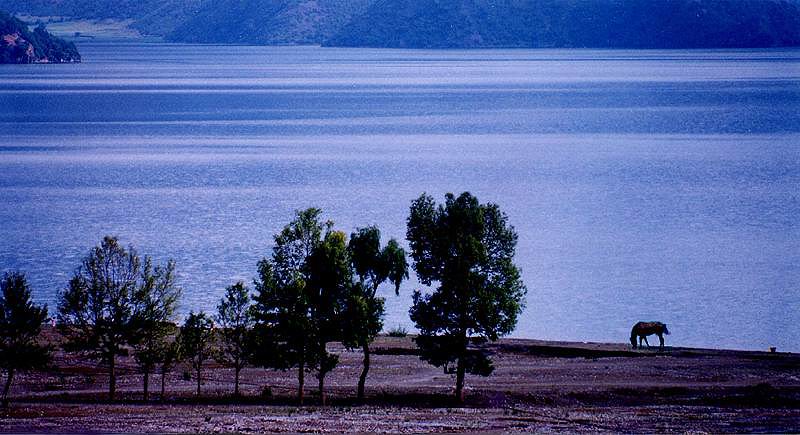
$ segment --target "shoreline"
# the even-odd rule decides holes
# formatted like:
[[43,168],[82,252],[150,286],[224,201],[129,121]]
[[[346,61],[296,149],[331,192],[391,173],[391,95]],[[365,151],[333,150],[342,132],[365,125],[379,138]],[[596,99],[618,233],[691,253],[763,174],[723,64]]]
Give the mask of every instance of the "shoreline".
[[307,406],[295,406],[296,373],[249,367],[242,371],[243,398],[232,398],[233,371],[212,361],[204,371],[203,395],[198,400],[192,393],[195,381],[183,378],[183,364],[168,376],[166,401],[159,402],[160,374],[151,379],[151,402],[142,402],[141,379],[131,358],[119,358],[118,402],[107,402],[105,370],[92,361],[58,350],[53,361],[56,369],[22,374],[12,389],[12,408],[1,419],[0,432],[234,432],[249,433],[287,431],[480,432],[531,431],[672,432],[699,431],[722,432],[790,432],[800,430],[800,354],[673,347],[632,350],[627,344],[559,342],[523,339],[503,339],[485,346],[493,355],[495,371],[490,377],[466,376],[466,404],[461,408],[452,401],[453,376],[419,360],[411,336],[402,338],[380,336],[373,345],[373,357],[365,403],[356,402],[355,391],[362,354],[334,344],[330,350],[340,355],[340,365],[326,378],[330,406],[319,407],[312,377],[307,384]]

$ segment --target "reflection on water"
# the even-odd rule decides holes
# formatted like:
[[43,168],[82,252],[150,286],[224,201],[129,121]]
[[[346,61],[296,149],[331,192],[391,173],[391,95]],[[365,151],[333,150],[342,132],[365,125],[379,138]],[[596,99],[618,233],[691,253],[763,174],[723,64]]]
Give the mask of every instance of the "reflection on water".
[[[625,342],[631,325],[639,320],[660,320],[670,325],[669,344],[763,349],[769,346],[800,351],[800,228],[800,51],[652,51],[576,50],[431,51],[97,44],[81,46],[85,64],[2,66],[0,72],[0,267],[28,271],[37,298],[55,308],[56,296],[86,251],[106,234],[114,234],[161,259],[176,258],[186,292],[182,309],[213,309],[225,286],[239,279],[251,281],[258,259],[269,252],[271,237],[299,207],[318,206],[344,230],[377,222],[385,234],[403,239],[409,202],[421,193],[473,191],[482,201],[499,202],[520,234],[517,260],[529,289],[528,304],[514,335],[534,338]],[[413,281],[396,298],[387,287],[387,326],[411,326],[407,314]]]

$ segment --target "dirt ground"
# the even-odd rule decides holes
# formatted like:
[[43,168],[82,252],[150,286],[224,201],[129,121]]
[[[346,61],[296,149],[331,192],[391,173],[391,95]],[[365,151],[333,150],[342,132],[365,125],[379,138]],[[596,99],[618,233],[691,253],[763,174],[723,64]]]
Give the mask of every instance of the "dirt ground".
[[800,354],[728,351],[668,347],[661,353],[656,348],[633,351],[625,344],[562,343],[527,340],[503,340],[487,347],[494,353],[495,373],[489,377],[468,376],[466,406],[457,406],[451,399],[455,377],[419,360],[411,338],[380,337],[375,344],[365,404],[354,400],[362,354],[335,346],[330,349],[340,354],[340,365],[325,379],[330,403],[322,408],[315,393],[316,377],[307,375],[306,407],[295,406],[296,373],[247,368],[242,373],[243,398],[233,400],[233,371],[212,362],[204,373],[203,397],[194,398],[195,380],[184,378],[185,367],[179,367],[168,377],[166,398],[160,402],[160,376],[151,380],[152,401],[142,402],[141,377],[130,359],[122,358],[117,403],[106,401],[107,378],[104,370],[92,361],[58,352],[51,371],[20,374],[12,390],[12,407],[0,417],[1,432],[413,432],[512,432],[516,431],[627,432],[800,432]]

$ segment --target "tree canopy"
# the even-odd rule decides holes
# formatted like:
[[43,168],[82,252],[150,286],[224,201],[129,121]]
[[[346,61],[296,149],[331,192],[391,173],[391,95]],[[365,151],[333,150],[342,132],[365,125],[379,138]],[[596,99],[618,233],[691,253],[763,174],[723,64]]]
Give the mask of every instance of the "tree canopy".
[[173,322],[181,291],[176,282],[175,265],[174,261],[168,261],[166,266],[156,266],[154,270],[150,259],[146,257],[144,266],[142,284],[135,298],[138,305],[134,312],[131,342],[133,346],[135,358],[143,374],[143,389],[144,401],[149,399],[149,379],[157,364],[163,363],[168,358],[173,344],[171,338],[174,334],[176,329]]
[[167,266],[153,268],[151,259],[146,256],[143,264],[136,250],[132,246],[125,250],[116,237],[106,236],[100,245],[91,250],[73,276],[67,289],[60,295],[58,320],[60,329],[67,339],[66,348],[88,352],[90,356],[99,360],[109,368],[109,398],[114,399],[116,388],[116,357],[127,354],[129,346],[138,347],[140,362],[152,368],[153,353],[158,353],[155,344],[163,335],[161,329],[171,316],[180,293],[175,284],[174,263],[170,261]]
[[455,363],[457,400],[463,400],[464,373],[488,376],[494,370],[487,353],[471,346],[474,341],[493,340],[511,332],[523,307],[523,301],[526,291],[518,269],[513,262],[517,236],[496,204],[480,204],[477,198],[466,192],[456,197],[452,194],[446,195],[444,204],[438,205],[431,196],[423,194],[412,203],[407,224],[407,238],[410,243],[414,269],[421,283],[432,288],[429,292],[415,291],[410,315],[420,332],[416,340],[421,352],[421,358],[437,366],[444,366],[447,371]]
[[298,368],[298,399],[302,403],[304,395],[305,372],[316,371],[319,382],[320,397],[324,404],[324,376],[337,365],[338,357],[327,352],[326,343],[342,339],[341,315],[353,281],[344,233],[332,231],[333,223],[320,221],[321,209],[311,208],[296,212],[294,219],[276,236],[271,258],[262,260],[259,264],[259,277],[255,283],[257,292],[253,312],[257,321],[253,336],[253,348],[257,350],[250,358],[258,365],[286,370],[292,368]]
[[2,406],[7,407],[10,387],[16,371],[40,368],[47,364],[50,358],[50,347],[38,344],[38,337],[41,331],[43,323],[47,317],[47,308],[35,305],[31,300],[31,291],[24,274],[16,272],[5,273],[0,284],[0,368],[6,371],[6,381],[2,395]]
[[202,368],[205,361],[213,356],[213,334],[214,324],[212,319],[202,311],[198,313],[191,312],[180,329],[179,339],[182,355],[189,359],[190,363],[196,374],[196,393],[198,397],[201,393],[202,373]]
[[235,380],[234,395],[239,396],[239,375],[247,360],[248,350],[248,335],[254,323],[249,293],[249,289],[241,281],[226,288],[226,293],[217,306],[217,314],[216,319],[221,329],[223,341],[221,359],[233,365],[235,373]]
[[393,284],[396,294],[399,294],[400,283],[408,277],[408,266],[405,252],[395,239],[391,239],[382,250],[380,246],[381,231],[375,226],[357,229],[350,237],[348,251],[353,270],[352,274],[358,277],[358,282],[352,285],[345,310],[344,320],[344,345],[350,347],[361,347],[363,354],[362,372],[359,379],[357,395],[360,400],[365,397],[365,385],[370,366],[370,344],[383,328],[384,299],[377,296],[378,287],[387,280]]

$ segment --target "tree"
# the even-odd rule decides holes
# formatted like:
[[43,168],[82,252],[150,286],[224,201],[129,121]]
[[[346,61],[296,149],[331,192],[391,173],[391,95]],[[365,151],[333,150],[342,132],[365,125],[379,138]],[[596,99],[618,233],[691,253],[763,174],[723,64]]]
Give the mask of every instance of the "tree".
[[165,392],[166,378],[167,374],[171,372],[176,363],[180,361],[182,357],[180,347],[179,338],[176,333],[175,339],[166,342],[161,352],[161,358],[159,359],[161,378],[161,389],[160,400],[164,401],[166,397]]
[[345,322],[345,345],[349,347],[361,347],[363,352],[363,365],[358,384],[358,398],[363,399],[365,395],[365,384],[370,366],[370,344],[383,328],[384,300],[377,296],[377,290],[382,283],[388,280],[395,286],[395,294],[399,294],[399,287],[404,278],[408,278],[408,266],[405,252],[399,245],[395,239],[391,239],[383,249],[380,248],[380,230],[374,226],[362,228],[351,234],[348,249],[353,270],[359,279],[358,283],[352,286],[344,318]]
[[130,344],[136,329],[136,309],[141,306],[142,289],[144,282],[140,258],[132,246],[127,251],[119,243],[116,237],[106,236],[100,245],[92,249],[70,281],[67,289],[60,295],[58,320],[60,330],[68,339],[65,348],[88,351],[92,357],[98,359],[109,368],[109,399],[114,400],[116,388],[116,357],[127,354],[126,345]]
[[338,356],[328,353],[327,346],[329,342],[342,340],[342,318],[353,283],[349,257],[344,233],[337,231],[328,231],[325,236],[323,242],[315,247],[307,262],[309,278],[306,288],[310,309],[309,313],[312,335],[316,340],[312,342],[310,362],[317,371],[320,399],[323,406],[327,403],[324,387],[324,378],[338,363]]
[[507,222],[507,218],[495,204],[480,204],[474,196],[466,192],[457,197],[448,193],[444,204],[437,206],[432,197],[423,194],[412,203],[407,224],[407,238],[410,243],[414,269],[421,283],[427,286],[438,285],[435,289],[425,294],[418,290],[414,292],[410,315],[420,332],[416,340],[423,359],[450,372],[451,364],[456,363],[456,397],[460,402],[464,400],[463,390],[465,373],[489,376],[494,369],[487,354],[470,346],[476,341],[495,340],[512,331],[521,312],[526,291],[518,269],[512,262],[518,235]]
[[204,361],[212,356],[213,348],[213,332],[214,324],[211,318],[202,311],[198,313],[191,312],[181,328],[179,337],[180,341],[180,346],[183,355],[190,360],[192,366],[196,373],[197,385],[196,395],[200,397],[202,380],[201,372]]
[[[333,363],[319,343],[327,338],[320,336],[320,317],[327,314],[328,307],[320,307],[320,303],[330,295],[321,293],[328,285],[320,274],[325,272],[320,265],[322,253],[317,250],[323,243],[323,235],[331,233],[332,223],[320,221],[321,210],[314,208],[296,212],[295,218],[276,236],[271,258],[259,262],[259,276],[255,283],[256,294],[253,312],[255,322],[250,347],[253,351],[250,357],[253,363],[260,366],[286,370],[296,368],[298,375],[298,400],[301,405],[304,399],[305,373],[316,369],[326,372]],[[313,267],[311,258],[316,252],[318,257]]]
[[150,375],[159,363],[165,358],[171,344],[169,340],[175,333],[175,325],[172,320],[182,290],[176,285],[175,266],[174,261],[168,261],[166,267],[156,266],[153,271],[150,259],[146,258],[143,270],[142,285],[135,296],[136,305],[131,324],[131,342],[133,346],[135,358],[143,374],[143,397],[145,401],[149,400],[149,383]]
[[234,395],[239,397],[239,384],[240,372],[247,360],[247,340],[249,331],[252,327],[254,322],[250,303],[249,290],[242,282],[238,282],[234,285],[227,287],[225,296],[221,299],[217,307],[218,312],[216,319],[222,330],[223,344],[222,360],[232,363],[235,371],[235,386]]
[[24,274],[16,272],[5,273],[0,285],[0,367],[6,371],[6,380],[2,396],[2,407],[7,409],[9,400],[9,391],[16,371],[33,369],[45,366],[50,359],[50,348],[39,344],[38,338],[47,315],[47,308],[35,305],[31,300],[31,292]]

